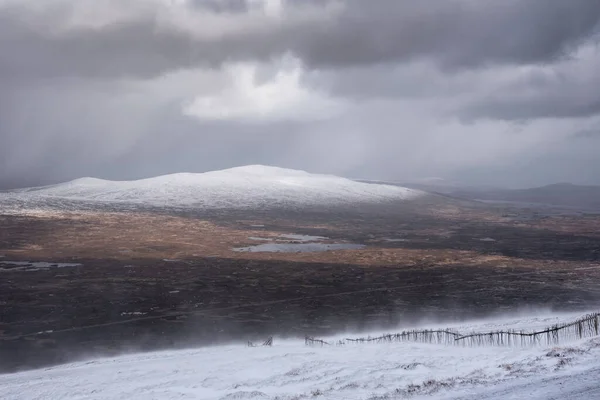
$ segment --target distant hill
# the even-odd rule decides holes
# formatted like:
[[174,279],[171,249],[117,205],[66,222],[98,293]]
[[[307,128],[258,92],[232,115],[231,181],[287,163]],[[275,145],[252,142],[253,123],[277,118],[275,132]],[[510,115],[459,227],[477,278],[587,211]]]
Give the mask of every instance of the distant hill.
[[600,210],[600,186],[590,186],[567,183],[559,183],[538,187],[522,189],[509,189],[490,186],[470,186],[459,183],[438,178],[430,178],[407,183],[397,183],[385,182],[389,184],[394,184],[400,186],[467,200],[479,200],[534,204],[557,206],[590,210]]
[[469,186],[457,182],[447,181],[436,181],[426,182],[422,182],[400,183],[401,186],[433,193],[455,196],[459,193],[464,192],[477,192],[482,191],[503,190],[492,186]]
[[426,192],[394,185],[363,183],[331,175],[312,174],[307,172],[260,165],[252,165],[204,173],[180,173],[133,181],[112,181],[93,178],[81,178],[73,181],[50,186],[13,190],[3,194],[24,202],[32,201],[65,199],[72,201],[94,201],[108,203],[127,203],[157,206],[179,206],[209,209],[237,209],[281,207],[285,208],[383,203],[393,201],[406,201],[429,196]]
[[453,196],[461,197],[471,199],[503,201],[527,203],[533,203],[589,209],[600,210],[600,186],[586,186],[567,183],[558,183],[545,186],[526,189],[496,189],[492,190],[480,189],[458,189],[451,192]]

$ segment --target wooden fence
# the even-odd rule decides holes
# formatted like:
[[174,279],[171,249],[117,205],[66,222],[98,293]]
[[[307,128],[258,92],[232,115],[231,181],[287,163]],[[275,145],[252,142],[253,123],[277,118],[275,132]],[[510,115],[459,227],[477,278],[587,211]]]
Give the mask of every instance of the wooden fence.
[[334,342],[330,342],[306,336],[305,341],[306,346],[321,346],[342,345],[354,343],[417,342],[421,343],[466,346],[520,346],[555,345],[563,342],[592,337],[600,335],[600,313],[593,313],[585,316],[573,322],[554,326],[538,331],[529,332],[512,330],[464,334],[450,329],[442,330],[414,330],[393,334],[387,334],[375,337],[351,338],[342,339]]

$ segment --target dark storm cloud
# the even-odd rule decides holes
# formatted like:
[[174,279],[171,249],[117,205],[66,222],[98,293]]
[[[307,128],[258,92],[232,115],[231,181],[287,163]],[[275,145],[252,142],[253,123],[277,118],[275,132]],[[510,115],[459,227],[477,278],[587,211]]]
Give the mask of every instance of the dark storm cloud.
[[595,89],[600,86],[600,48],[592,45],[571,59],[566,60],[555,65],[534,67],[528,72],[517,74],[515,78],[503,85],[497,86],[494,91],[469,103],[462,114],[467,118],[487,118],[509,120],[522,120],[538,118],[582,118],[595,116],[600,114],[600,91]]
[[[42,78],[76,77],[109,78],[149,78],[180,69],[216,65],[228,60],[266,58],[279,50],[273,40],[259,34],[255,36],[256,43],[249,48],[243,36],[230,35],[210,40],[197,37],[182,29],[160,23],[157,11],[144,9],[129,19],[111,24],[102,28],[74,27],[62,32],[55,32],[55,25],[61,21],[51,21],[56,10],[49,11],[50,23],[39,16],[33,21],[23,16],[28,14],[27,4],[0,10],[0,48],[4,49],[0,55],[0,75],[12,79],[28,80]],[[62,4],[55,7],[69,7]]]
[[596,32],[600,18],[600,2],[593,0],[550,0],[538,1],[534,0],[482,1],[438,0],[417,2],[405,1],[370,2],[351,0],[343,13],[328,26],[306,38],[299,45],[299,52],[309,65],[326,66],[342,66],[393,61],[404,61],[418,57],[431,57],[445,67],[456,68],[489,65],[499,63],[524,63],[545,62],[568,53],[572,47],[581,44]]
[[[594,34],[600,20],[600,3],[596,0],[480,0],[431,0],[426,2],[387,0],[376,1],[348,0],[336,8],[335,2],[287,2],[283,13],[275,20],[251,12],[246,1],[193,1],[188,15],[168,17],[168,7],[126,7],[116,2],[99,2],[126,9],[127,18],[101,27],[77,26],[62,30],[56,29],[75,2],[59,2],[33,14],[29,1],[0,8],[0,47],[4,50],[0,56],[0,74],[18,77],[77,75],[122,77],[126,76],[149,77],[179,68],[187,68],[200,65],[215,65],[232,60],[262,60],[291,51],[312,68],[341,67],[405,61],[417,58],[430,58],[443,67],[460,68],[507,63],[527,63],[546,62],[566,54]],[[208,20],[207,13],[223,18],[219,20]],[[188,18],[188,25],[180,24],[182,18]],[[206,34],[206,29],[214,29],[214,34]]]
[[[593,48],[600,22],[600,0],[377,0],[284,0],[282,11],[275,2],[263,13],[258,0],[191,0],[180,6],[170,7],[167,0],[0,0],[0,188],[44,184],[88,175],[113,179],[129,179],[182,171],[197,172],[252,163],[260,163],[369,178],[390,179],[476,169],[493,162],[492,169],[530,156],[539,158],[539,172],[548,159],[539,155],[550,140],[561,144],[552,154],[564,154],[563,160],[576,159],[583,149],[569,145],[570,132],[585,132],[599,125],[585,122],[600,114],[600,58]],[[184,115],[183,106],[201,94],[246,107],[245,86],[228,91],[238,78],[229,68],[237,63],[259,63],[255,81],[270,82],[284,69],[279,60],[290,55],[302,64],[300,84],[346,110],[341,115],[320,121],[299,118],[293,121],[263,119],[249,124],[238,120],[209,121]],[[571,170],[565,160],[561,177],[580,174],[584,164],[590,170],[600,169],[597,158],[589,154]],[[513,120],[532,120],[520,134],[506,138]],[[265,94],[286,102],[286,91]],[[302,104],[329,104],[315,101],[311,92]],[[545,119],[565,120],[565,126],[545,123]],[[529,181],[543,180],[542,171]],[[571,128],[572,118],[583,121]]]

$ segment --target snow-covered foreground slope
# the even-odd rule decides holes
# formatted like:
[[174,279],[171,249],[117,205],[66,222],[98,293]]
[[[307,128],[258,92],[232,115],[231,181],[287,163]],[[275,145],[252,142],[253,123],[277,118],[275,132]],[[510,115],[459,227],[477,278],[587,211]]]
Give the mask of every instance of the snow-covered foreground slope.
[[[0,398],[5,399],[209,399],[394,399],[399,398],[472,399],[563,399],[596,398],[600,368],[600,340],[596,338],[565,344],[555,348],[451,347],[412,343],[367,344],[325,347],[306,347],[302,341],[276,339],[273,347],[246,347],[239,345],[150,353],[87,361],[38,370],[0,376]],[[562,316],[462,325],[461,329],[485,330],[491,328],[533,328],[571,320],[576,316]]]
[[398,200],[408,200],[424,195],[424,192],[396,186],[362,183],[330,175],[312,174],[302,171],[255,165],[203,173],[181,173],[134,181],[110,181],[91,178],[84,178],[52,186],[19,190],[10,194],[26,198],[45,196],[47,197],[110,202],[126,202],[159,206],[191,206],[211,208],[243,208],[271,206],[292,206],[333,205],[345,203],[375,203]]

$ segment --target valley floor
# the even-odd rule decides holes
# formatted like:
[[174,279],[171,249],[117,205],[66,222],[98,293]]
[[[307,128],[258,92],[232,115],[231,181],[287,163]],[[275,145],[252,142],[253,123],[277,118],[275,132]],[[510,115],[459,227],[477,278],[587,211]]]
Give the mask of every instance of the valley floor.
[[[57,201],[57,204],[17,204],[15,208],[0,208],[0,372],[10,372],[64,363],[91,355],[115,355],[127,351],[151,351],[261,339],[272,334],[290,338],[330,335],[340,331],[404,327],[428,317],[444,322],[537,308],[582,312],[600,305],[600,217],[595,215],[568,215],[454,204],[406,204],[330,210],[225,210],[206,212],[194,210],[150,209]],[[356,248],[317,252],[264,252],[238,251],[267,243],[269,249],[285,247],[333,248],[337,245],[356,244]]]

